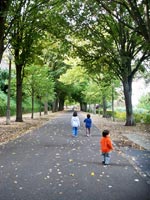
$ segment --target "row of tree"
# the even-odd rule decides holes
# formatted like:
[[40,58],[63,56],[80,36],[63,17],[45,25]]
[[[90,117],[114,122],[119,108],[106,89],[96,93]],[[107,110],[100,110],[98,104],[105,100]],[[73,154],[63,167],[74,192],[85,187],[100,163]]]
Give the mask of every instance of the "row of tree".
[[[87,69],[89,73],[101,74],[109,74],[110,78],[117,77],[122,83],[124,92],[126,111],[126,125],[134,125],[135,123],[132,105],[132,82],[137,72],[147,70],[145,62],[149,61],[150,55],[150,43],[149,39],[150,33],[150,1],[126,1],[128,0],[120,1],[105,1],[101,0],[97,1],[85,1],[72,1],[70,4],[66,3],[63,10],[66,10],[67,15],[66,20],[69,24],[70,28],[72,31],[72,35],[69,35],[69,40],[73,45],[76,52],[83,62],[83,66]],[[78,38],[78,42],[75,42],[75,38]]]
[[[50,1],[42,0],[1,0],[0,5],[0,22],[1,26],[0,33],[0,61],[4,51],[8,46],[14,56],[14,61],[16,68],[16,121],[22,121],[22,89],[24,74],[24,70],[26,66],[34,66],[30,64],[36,64],[42,67],[46,66],[49,67],[50,76],[53,80],[54,84],[55,100],[53,104],[53,110],[63,109],[64,102],[65,98],[68,94],[59,80],[60,76],[65,73],[70,66],[63,61],[69,57],[80,58],[80,64],[92,78],[96,82],[104,84],[103,88],[108,85],[113,84],[114,80],[119,79],[122,83],[124,91],[126,110],[126,125],[135,125],[133,114],[132,103],[132,82],[137,72],[147,70],[144,62],[147,62],[150,57],[150,2],[147,0],[138,1],[124,0],[91,0],[65,0],[54,0]],[[85,108],[86,103],[83,97],[87,94],[75,92],[71,96]]]

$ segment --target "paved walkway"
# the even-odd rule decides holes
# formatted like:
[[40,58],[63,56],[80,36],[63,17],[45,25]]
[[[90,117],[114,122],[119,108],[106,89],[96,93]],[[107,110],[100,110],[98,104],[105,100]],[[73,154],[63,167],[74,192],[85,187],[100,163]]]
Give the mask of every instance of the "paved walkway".
[[[103,166],[101,163],[101,156],[99,152],[99,140],[101,135],[98,129],[94,125],[92,129],[92,137],[85,137],[85,131],[84,124],[82,123],[79,132],[79,136],[74,139],[71,135],[70,119],[73,113],[69,112],[60,115],[46,123],[44,126],[27,134],[20,138],[7,144],[0,146],[0,200],[67,200],[65,199],[82,200],[129,200],[133,199],[140,200],[150,200],[150,187],[145,177],[141,176],[125,156],[117,151],[112,152],[112,161],[110,166]],[[81,122],[83,121],[83,116],[79,114]]]
[[131,161],[133,165],[141,175],[147,178],[147,181],[150,185],[150,142],[147,138],[142,135],[136,134],[123,134],[131,141],[132,141],[137,144],[144,148],[146,150],[139,150],[131,148],[121,148],[122,152],[124,152],[127,158]]
[[130,140],[139,145],[147,150],[149,150],[150,152],[150,142],[147,138],[142,135],[136,134],[124,134],[124,136],[125,136]]

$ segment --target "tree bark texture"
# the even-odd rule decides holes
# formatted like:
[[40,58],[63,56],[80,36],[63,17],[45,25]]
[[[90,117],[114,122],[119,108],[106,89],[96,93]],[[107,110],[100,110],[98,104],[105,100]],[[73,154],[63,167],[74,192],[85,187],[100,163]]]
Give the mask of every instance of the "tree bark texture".
[[34,90],[32,86],[32,112],[31,117],[33,120],[34,116]]
[[126,114],[126,121],[125,125],[128,126],[134,126],[135,124],[134,116],[133,115],[132,100],[132,80],[129,79],[129,78],[125,81],[123,81],[124,96],[125,98]]
[[106,118],[107,116],[107,107],[106,96],[103,95],[103,100],[102,98],[103,102],[103,117]]
[[16,96],[16,122],[21,122],[23,121],[22,116],[22,65],[17,65],[16,63],[16,83],[17,87]]
[[112,115],[113,121],[115,121],[114,110],[114,85],[112,85]]
[[52,104],[52,112],[57,112],[58,110],[58,98],[56,98]]
[[81,111],[82,111],[86,112],[87,110],[87,103],[83,102],[80,102],[80,107]]
[[64,110],[64,102],[65,102],[64,98],[60,98],[62,99],[59,99],[59,106],[58,110],[60,111]]
[[44,102],[44,115],[47,115],[48,113],[48,102]]

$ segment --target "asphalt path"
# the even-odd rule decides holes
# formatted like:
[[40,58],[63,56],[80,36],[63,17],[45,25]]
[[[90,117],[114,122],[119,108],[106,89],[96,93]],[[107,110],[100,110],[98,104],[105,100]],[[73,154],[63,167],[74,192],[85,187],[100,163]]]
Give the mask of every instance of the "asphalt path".
[[79,117],[81,122],[81,126],[79,130],[79,136],[76,138],[72,137],[71,132],[70,120],[73,112],[65,112],[54,118],[38,129],[30,132],[22,137],[8,143],[0,146],[0,200],[65,200],[69,199],[76,200],[129,200],[133,199],[140,200],[150,200],[150,186],[142,176],[140,175],[127,158],[117,151],[112,152],[111,165],[109,166],[105,166],[101,164],[102,159],[99,150],[99,141],[101,134],[95,126],[92,127],[92,137],[85,137],[85,130],[83,120],[83,116],[79,112]]

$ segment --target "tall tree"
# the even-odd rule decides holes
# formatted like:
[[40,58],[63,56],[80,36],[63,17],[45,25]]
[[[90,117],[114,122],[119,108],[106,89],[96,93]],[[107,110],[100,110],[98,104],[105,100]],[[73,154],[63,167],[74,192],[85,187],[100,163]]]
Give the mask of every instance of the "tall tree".
[[[70,95],[75,101],[80,103],[80,108],[82,111],[86,111],[87,107],[87,102],[85,98],[84,91],[86,91],[87,86],[89,81],[89,77],[85,70],[80,67],[81,66],[75,66],[75,64],[72,68],[67,70],[67,72],[60,77],[60,81],[64,83],[64,85],[68,86],[70,90]],[[75,60],[74,61],[75,63]]]
[[9,16],[8,20],[10,20],[15,16],[17,16],[14,21],[12,25],[11,31],[9,34],[10,41],[12,48],[14,52],[14,56],[16,68],[16,85],[17,89],[16,96],[16,121],[21,122],[22,120],[22,90],[23,74],[23,70],[27,63],[31,62],[35,47],[36,44],[39,38],[43,36],[44,38],[44,33],[41,28],[40,24],[43,24],[45,13],[47,10],[53,9],[53,7],[56,3],[56,0],[49,2],[45,0],[37,0],[33,1],[29,0],[19,0],[21,1],[12,0],[12,2],[9,11]]
[[[84,45],[80,43],[76,48],[79,53],[81,59],[87,62],[93,61],[93,70],[97,67],[94,64],[95,61],[99,60],[99,63],[103,64],[103,63],[107,64],[109,68],[113,70],[118,77],[122,82],[124,90],[125,101],[126,109],[126,125],[134,125],[135,123],[133,114],[132,103],[132,81],[136,73],[141,67],[141,63],[145,60],[149,58],[149,50],[143,41],[142,37],[122,23],[122,21],[127,22],[131,25],[135,24],[132,19],[128,14],[123,6],[118,6],[116,5],[115,9],[117,9],[119,20],[118,20],[112,15],[108,14],[104,8],[98,7],[97,4],[89,1],[84,2],[80,1],[77,5],[77,2],[76,2],[69,5],[67,14],[69,15],[66,20],[70,21],[71,29],[76,30],[76,36],[81,40],[87,41]],[[72,39],[73,46],[75,45]],[[112,6],[112,11],[114,8]]]
[[11,3],[11,0],[1,0],[0,3],[0,28],[1,26],[0,31],[0,64],[1,62],[2,56],[5,49],[4,44],[5,39],[7,34],[8,34],[8,28],[6,24],[7,14],[8,16],[9,7]]
[[41,44],[43,48],[41,52],[40,51],[41,58],[41,62],[45,63],[48,67],[49,65],[49,72],[53,78],[55,87],[54,86],[55,94],[55,98],[52,105],[52,111],[55,112],[63,109],[64,99],[66,94],[64,86],[60,83],[59,79],[62,74],[65,73],[68,68],[70,68],[70,65],[66,63],[65,62],[65,58],[67,54],[68,50],[65,45],[64,42],[52,35],[53,34],[48,33],[44,43]]
[[32,114],[31,118],[33,118],[34,112],[34,100],[38,98],[42,101],[43,105],[45,103],[52,102],[54,98],[54,83],[49,73],[49,68],[45,66],[39,66],[34,65],[30,66],[27,66],[24,71],[25,76],[24,79],[23,88],[25,95],[27,95],[31,96],[32,102]]

